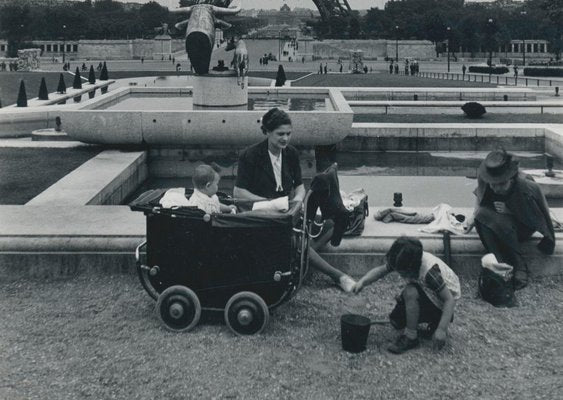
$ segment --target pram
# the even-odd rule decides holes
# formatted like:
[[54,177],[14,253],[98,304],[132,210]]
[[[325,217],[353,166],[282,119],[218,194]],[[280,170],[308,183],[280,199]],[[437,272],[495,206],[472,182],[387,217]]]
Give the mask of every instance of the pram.
[[[294,207],[287,212],[248,211],[237,214],[207,214],[194,207],[162,208],[158,202],[167,189],[158,189],[145,192],[130,204],[131,210],[145,212],[147,223],[146,240],[137,247],[135,252],[137,271],[142,285],[151,297],[157,301],[156,312],[164,326],[173,331],[188,331],[197,325],[202,311],[223,311],[226,325],[237,335],[249,335],[261,332],[267,324],[271,310],[289,300],[300,288],[308,268],[308,248],[313,222],[308,213],[314,217],[320,199],[327,198],[311,188],[305,195],[303,213],[300,206]],[[220,202],[227,203],[233,200],[223,196]],[[323,184],[322,191],[327,189]]]

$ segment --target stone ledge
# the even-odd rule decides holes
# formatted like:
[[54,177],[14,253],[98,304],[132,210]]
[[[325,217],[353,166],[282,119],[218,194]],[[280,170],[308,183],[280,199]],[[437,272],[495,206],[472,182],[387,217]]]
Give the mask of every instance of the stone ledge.
[[[117,150],[106,150],[89,160],[29,201],[26,205],[49,205],[53,204],[73,207],[89,204],[93,205],[106,204],[118,204],[139,184],[146,179],[147,173],[146,161],[147,155],[145,151],[125,152]],[[130,185],[131,179],[135,181]]]
[[[134,268],[134,252],[136,247],[145,237],[146,222],[143,213],[129,211],[128,206],[85,206],[75,207],[53,206],[0,206],[0,280],[8,280],[34,278],[60,278],[86,273],[103,273],[132,272]],[[372,207],[370,215],[366,220],[364,233],[359,237],[345,238],[339,247],[326,246],[320,253],[331,263],[354,276],[359,276],[383,260],[384,255],[393,241],[400,235],[416,235],[421,239],[426,250],[441,256],[444,248],[442,235],[422,233],[417,230],[423,225],[387,224],[373,220],[373,214],[379,207]],[[472,277],[477,273],[480,259],[485,252],[477,236],[474,232],[468,235],[451,236],[452,266],[460,275]],[[527,258],[533,275],[558,275],[563,273],[563,233],[558,232],[556,250],[554,256],[545,256],[535,249],[533,240],[524,245],[530,250]],[[552,209],[557,218],[563,219],[563,209]],[[468,214],[472,209],[456,208],[455,212]],[[418,210],[428,212],[429,208]]]

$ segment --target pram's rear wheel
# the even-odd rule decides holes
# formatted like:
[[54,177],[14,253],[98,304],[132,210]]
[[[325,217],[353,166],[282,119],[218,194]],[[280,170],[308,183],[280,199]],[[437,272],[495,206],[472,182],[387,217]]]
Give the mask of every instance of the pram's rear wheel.
[[236,335],[251,335],[259,333],[264,329],[268,322],[269,318],[269,310],[263,299],[258,294],[251,292],[245,291],[237,293],[230,298],[225,308],[224,316],[227,325]]
[[176,285],[168,288],[159,295],[156,306],[156,311],[161,321],[167,329],[177,332],[188,331],[195,327],[199,321],[201,314],[201,307],[200,302],[196,294],[190,289],[184,286]]

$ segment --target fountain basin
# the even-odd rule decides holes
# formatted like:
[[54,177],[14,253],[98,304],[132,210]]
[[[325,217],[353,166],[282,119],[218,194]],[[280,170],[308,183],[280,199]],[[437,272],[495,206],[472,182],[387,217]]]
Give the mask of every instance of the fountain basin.
[[523,172],[533,177],[535,181],[540,187],[546,198],[554,198],[558,199],[563,198],[563,170],[553,170],[555,177],[549,177],[545,175],[546,170],[539,170],[524,170]]
[[[255,143],[263,138],[260,128],[260,120],[265,110],[210,109],[205,110],[183,109],[178,110],[158,109],[159,98],[167,99],[177,97],[179,101],[184,101],[192,95],[192,87],[175,88],[124,87],[97,98],[82,103],[77,110],[61,110],[59,114],[69,138],[87,143],[110,144],[154,145],[159,146],[179,145],[244,146]],[[292,144],[303,146],[325,145],[338,143],[351,132],[353,112],[340,92],[331,88],[314,89],[249,87],[249,97],[261,98],[291,102],[291,98],[325,98],[323,109],[315,109],[307,111],[288,110],[293,122],[293,133]],[[145,103],[133,108],[114,110],[108,108],[136,96],[150,98]]]

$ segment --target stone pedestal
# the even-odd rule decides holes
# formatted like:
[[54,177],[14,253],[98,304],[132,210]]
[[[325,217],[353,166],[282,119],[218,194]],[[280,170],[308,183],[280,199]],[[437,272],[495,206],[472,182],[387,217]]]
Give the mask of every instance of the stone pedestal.
[[219,73],[215,72],[205,75],[196,75],[193,79],[193,105],[194,109],[209,109],[218,108],[241,109],[247,109],[248,97],[248,77],[242,78],[244,85],[239,85],[240,80],[233,71],[227,71]]

